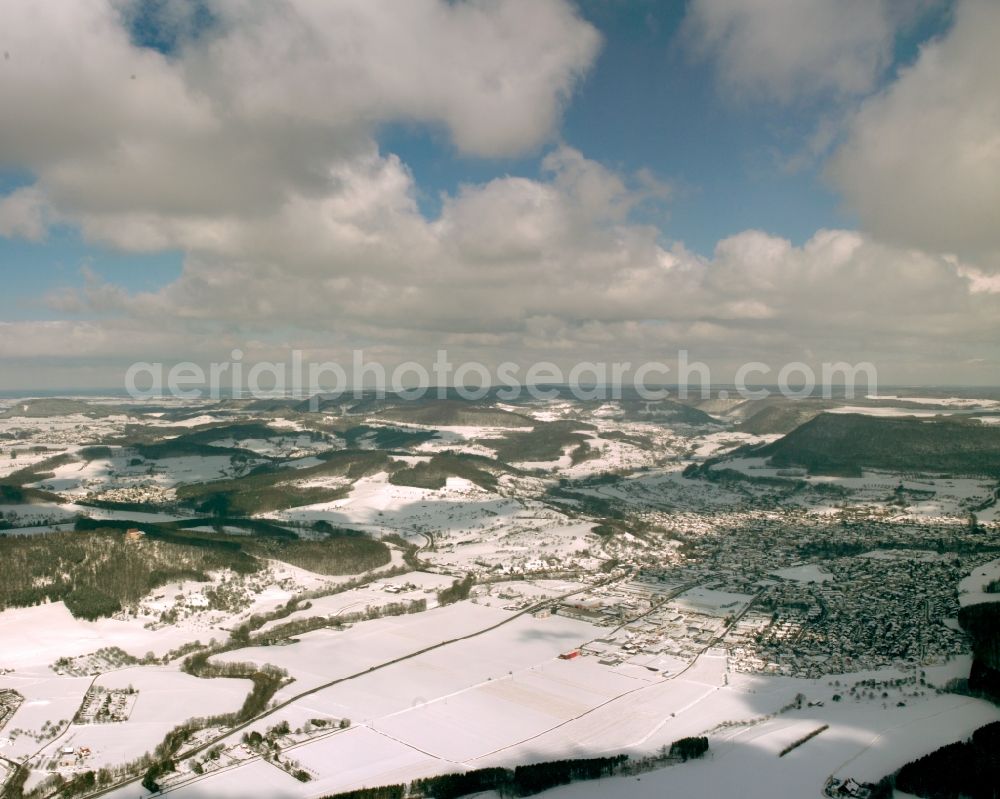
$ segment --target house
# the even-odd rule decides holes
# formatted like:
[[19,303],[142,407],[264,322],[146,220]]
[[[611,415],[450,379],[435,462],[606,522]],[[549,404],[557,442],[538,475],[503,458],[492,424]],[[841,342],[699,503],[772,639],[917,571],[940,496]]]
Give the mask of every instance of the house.
[[837,790],[838,795],[853,797],[856,799],[865,799],[870,795],[870,791],[866,786],[862,785],[852,778],[848,778]]
[[137,528],[129,528],[125,534],[125,540],[128,542],[136,542],[141,540],[145,537],[145,533]]

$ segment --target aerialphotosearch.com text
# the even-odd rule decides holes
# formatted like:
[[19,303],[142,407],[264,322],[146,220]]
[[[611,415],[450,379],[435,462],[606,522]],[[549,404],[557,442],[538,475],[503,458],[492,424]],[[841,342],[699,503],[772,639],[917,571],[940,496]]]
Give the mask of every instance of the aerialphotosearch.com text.
[[690,359],[688,350],[679,350],[673,364],[662,361],[627,362],[579,361],[566,368],[546,360],[523,364],[506,361],[492,368],[478,361],[451,362],[446,350],[438,350],[430,367],[414,360],[388,367],[377,361],[365,359],[363,350],[353,350],[349,365],[331,361],[307,361],[300,350],[292,350],[287,361],[245,361],[243,352],[235,349],[228,360],[209,364],[142,362],[133,363],[125,373],[125,390],[136,400],[168,397],[190,399],[233,397],[270,398],[278,395],[311,400],[317,405],[321,399],[395,395],[407,401],[433,396],[480,400],[492,392],[497,400],[510,401],[526,396],[536,400],[550,400],[559,395],[558,385],[581,401],[620,399],[632,391],[644,401],[658,401],[674,395],[681,399],[737,396],[743,399],[762,399],[775,393],[793,399],[814,396],[832,397],[836,391],[847,398],[877,393],[877,369],[872,363],[825,362],[816,366],[797,361],[776,365],[750,360],[737,367],[725,389],[719,389],[708,363]]

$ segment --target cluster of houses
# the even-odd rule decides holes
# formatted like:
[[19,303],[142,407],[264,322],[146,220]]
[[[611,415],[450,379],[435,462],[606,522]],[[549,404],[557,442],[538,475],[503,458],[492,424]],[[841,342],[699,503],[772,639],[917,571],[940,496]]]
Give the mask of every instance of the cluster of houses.
[[111,690],[98,686],[92,686],[86,693],[82,704],[74,720],[76,724],[103,723],[119,723],[127,721],[135,704],[138,693],[133,688]]
[[17,711],[23,701],[23,697],[17,692],[11,689],[0,689],[0,730],[3,729]]

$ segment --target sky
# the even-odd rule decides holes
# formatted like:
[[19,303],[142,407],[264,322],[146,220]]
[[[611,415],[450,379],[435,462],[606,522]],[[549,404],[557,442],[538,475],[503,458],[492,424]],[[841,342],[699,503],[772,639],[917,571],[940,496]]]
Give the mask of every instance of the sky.
[[0,19],[0,390],[120,387],[130,363],[227,360],[236,347],[250,360],[285,360],[293,347],[310,359],[349,363],[353,349],[387,365],[430,360],[444,348],[452,361],[554,363],[673,360],[680,349],[711,366],[715,382],[727,382],[741,363],[874,363],[882,384],[1000,384],[1000,36],[1000,3],[988,0],[381,0],[4,0]]

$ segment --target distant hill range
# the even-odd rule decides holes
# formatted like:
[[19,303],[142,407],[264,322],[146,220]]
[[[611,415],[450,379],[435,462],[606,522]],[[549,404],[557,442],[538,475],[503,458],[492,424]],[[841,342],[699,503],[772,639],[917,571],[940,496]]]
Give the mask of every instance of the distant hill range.
[[[469,400],[462,397],[453,389],[449,389],[446,397],[431,397],[408,399],[392,394],[382,397],[369,393],[359,398],[321,396],[292,406],[294,411],[301,413],[316,411],[339,414],[345,411],[352,415],[365,415],[388,421],[437,426],[530,427],[537,422],[529,415],[532,408],[538,404],[526,390],[517,399],[507,399],[500,393],[505,389],[494,387],[480,400]],[[612,399],[580,399],[566,386],[545,386],[538,389],[547,393],[550,401],[569,403],[569,415],[591,412],[604,405],[618,406],[616,417],[631,421],[677,423],[691,425],[722,424],[717,419],[690,404],[671,399],[645,400],[633,389],[623,389],[620,397]],[[525,408],[523,413],[498,407],[498,403]]]
[[948,418],[876,417],[863,415],[822,413],[774,442],[754,451],[753,455],[769,457],[772,467],[804,467],[812,473],[840,475],[860,475],[862,468],[880,469],[894,471],[1000,476],[1000,425],[989,425],[964,419]]
[[82,400],[62,398],[21,399],[0,414],[0,418],[42,418],[74,415],[79,414],[94,418],[98,418],[122,414],[126,411],[117,406],[92,404]]
[[619,403],[624,411],[624,419],[628,421],[647,422],[655,423],[660,422],[697,426],[714,424],[718,425],[722,423],[701,409],[667,398],[660,400],[647,400],[626,394]]
[[386,409],[375,414],[376,418],[388,421],[435,426],[468,426],[518,428],[532,427],[537,423],[529,417],[499,408],[479,405],[473,403],[454,400],[436,400],[424,402],[419,402]]

